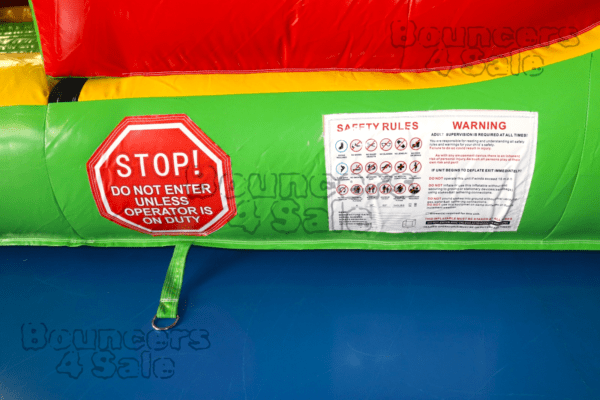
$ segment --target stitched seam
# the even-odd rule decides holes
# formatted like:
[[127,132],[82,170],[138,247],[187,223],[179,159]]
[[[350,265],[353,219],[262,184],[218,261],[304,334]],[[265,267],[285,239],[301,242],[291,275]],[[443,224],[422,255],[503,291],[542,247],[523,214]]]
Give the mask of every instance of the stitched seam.
[[584,129],[584,136],[582,148],[581,155],[577,169],[576,174],[575,181],[571,190],[571,193],[559,220],[553,228],[551,232],[545,237],[541,240],[547,240],[556,230],[562,221],[568,209],[570,204],[576,187],[579,179],[579,173],[581,166],[586,147],[588,125],[589,121],[589,112],[591,96],[591,84],[592,72],[593,52],[590,55],[590,66],[588,82],[588,100],[587,104],[585,124]]
[[44,126],[43,133],[44,131],[43,141],[44,159],[44,163],[46,170],[48,180],[51,190],[52,197],[55,204],[59,212],[62,217],[67,223],[70,228],[79,238],[83,240],[83,238],[74,228],[70,222],[66,217],[57,199],[50,174],[47,162],[47,145],[47,121],[50,107],[47,105],[44,121]]
[[[96,240],[76,239],[49,239],[27,238],[12,238],[10,239],[0,239],[0,245],[28,245],[28,243],[38,243],[42,245],[109,245],[118,243],[136,245],[140,247],[170,247],[179,244],[189,243],[194,245],[205,246],[224,244],[263,246],[280,245],[335,244],[344,245],[367,244],[383,246],[399,246],[399,242],[387,242],[375,240],[358,240],[354,239],[342,240],[329,239],[317,240],[304,240],[282,241],[265,240],[261,241],[216,239],[210,240],[183,239],[159,241],[144,241],[137,239],[100,239]],[[484,245],[537,245],[570,244],[578,243],[585,244],[594,244],[600,246],[600,240],[596,239],[582,240],[549,240],[541,239],[539,240],[505,240],[453,241],[446,240],[428,241],[415,241],[403,242],[403,245]]]

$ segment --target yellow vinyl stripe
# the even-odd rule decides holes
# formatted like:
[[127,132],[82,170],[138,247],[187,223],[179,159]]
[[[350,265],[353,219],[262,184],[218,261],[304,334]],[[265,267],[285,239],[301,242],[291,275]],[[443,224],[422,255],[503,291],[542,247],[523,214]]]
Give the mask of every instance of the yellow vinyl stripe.
[[460,85],[485,81],[524,72],[536,73],[534,69],[556,63],[592,52],[600,48],[600,26],[568,40],[547,46],[521,52],[506,58],[502,58],[468,67],[442,71],[395,73],[335,71],[301,72],[280,72],[170,75],[166,76],[140,76],[121,78],[110,78],[92,79],[85,83],[78,101],[137,98],[271,93],[379,90],[401,90],[431,88]]
[[46,76],[41,57],[39,53],[18,53],[13,54],[0,54],[0,106],[29,105],[46,105],[51,86],[55,81],[51,79],[50,84]]

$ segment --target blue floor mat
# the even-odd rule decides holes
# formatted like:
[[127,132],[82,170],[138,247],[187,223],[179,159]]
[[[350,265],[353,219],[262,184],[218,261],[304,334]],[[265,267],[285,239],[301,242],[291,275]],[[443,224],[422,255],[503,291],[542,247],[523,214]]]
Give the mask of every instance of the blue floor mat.
[[0,272],[2,312],[0,359],[0,399],[264,399],[600,399],[600,252],[495,252],[237,251],[193,247],[189,254],[181,297],[179,326],[165,334],[151,330],[150,321],[155,312],[172,248],[125,249],[103,248],[0,248]]

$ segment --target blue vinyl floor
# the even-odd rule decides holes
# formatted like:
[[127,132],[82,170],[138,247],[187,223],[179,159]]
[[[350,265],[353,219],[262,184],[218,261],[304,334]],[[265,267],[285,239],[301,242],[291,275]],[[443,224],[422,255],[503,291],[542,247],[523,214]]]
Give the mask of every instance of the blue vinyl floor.
[[156,310],[172,248],[133,249],[0,247],[0,298],[2,306],[0,336],[0,399],[387,399],[600,399],[600,252],[496,252],[236,251],[193,247],[189,254],[180,305],[181,320],[176,330],[160,333],[151,330],[150,321]]

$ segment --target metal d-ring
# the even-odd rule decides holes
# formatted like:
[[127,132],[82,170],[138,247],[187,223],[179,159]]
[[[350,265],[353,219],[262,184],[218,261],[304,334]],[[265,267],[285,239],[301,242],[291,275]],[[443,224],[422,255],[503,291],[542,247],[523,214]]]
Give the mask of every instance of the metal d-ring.
[[177,315],[175,321],[170,325],[166,327],[159,327],[155,325],[155,320],[157,319],[157,315],[156,314],[152,320],[152,324],[151,322],[153,328],[158,331],[164,331],[168,330],[172,328],[178,323],[179,319],[179,315]]

